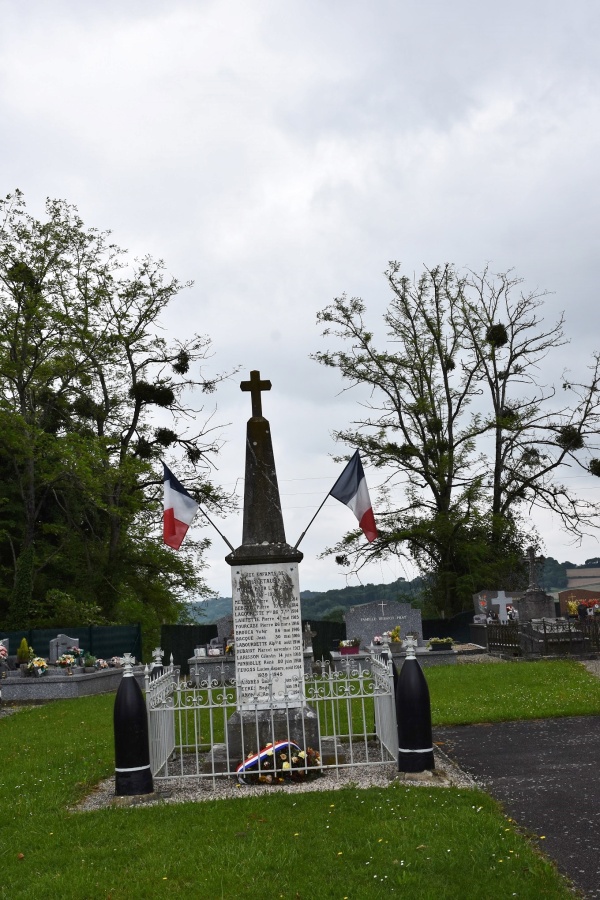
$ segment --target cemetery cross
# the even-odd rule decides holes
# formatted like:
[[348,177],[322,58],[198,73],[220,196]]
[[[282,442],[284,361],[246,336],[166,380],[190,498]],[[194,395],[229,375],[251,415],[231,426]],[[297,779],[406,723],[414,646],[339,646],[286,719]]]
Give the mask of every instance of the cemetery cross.
[[241,391],[251,392],[252,412],[252,417],[262,417],[261,391],[271,390],[272,386],[270,380],[260,380],[260,372],[256,370],[252,370],[250,374],[250,381],[241,381],[240,385]]

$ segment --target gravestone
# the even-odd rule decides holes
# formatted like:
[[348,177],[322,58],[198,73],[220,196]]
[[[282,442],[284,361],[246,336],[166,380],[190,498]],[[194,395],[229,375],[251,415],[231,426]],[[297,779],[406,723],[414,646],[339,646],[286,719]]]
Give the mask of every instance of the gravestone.
[[508,607],[516,608],[516,604],[524,595],[524,591],[511,591],[491,590],[483,590],[473,595],[474,611],[476,616],[483,615],[486,619],[488,614],[492,611],[498,613],[500,622],[508,622]]
[[402,641],[406,638],[408,634],[416,634],[418,646],[423,646],[421,611],[417,609],[413,609],[410,604],[396,601],[378,601],[349,608],[345,615],[346,635],[348,639],[359,637],[361,642],[361,649],[367,649],[371,644],[375,636],[381,636],[384,632],[391,631],[400,624]]
[[233,634],[233,615],[227,615],[217,620],[216,624],[218,635],[218,640],[224,649],[229,639]]
[[536,575],[537,563],[534,550],[531,546],[528,550],[529,570],[529,577],[530,583],[525,593],[515,604],[518,614],[520,623],[530,622],[532,619],[555,618],[555,607],[553,598],[546,594],[544,590],[539,587]]
[[73,638],[64,634],[60,634],[55,638],[50,640],[49,645],[49,659],[50,663],[55,663],[62,654],[67,652],[68,648],[74,647],[79,648],[79,638]]

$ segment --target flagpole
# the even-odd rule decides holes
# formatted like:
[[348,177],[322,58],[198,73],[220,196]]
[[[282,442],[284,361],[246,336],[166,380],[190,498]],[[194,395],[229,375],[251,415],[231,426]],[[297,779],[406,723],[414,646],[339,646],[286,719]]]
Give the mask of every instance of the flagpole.
[[224,541],[231,550],[234,551],[234,547],[232,545],[210,518],[204,509],[198,504],[198,508],[199,510],[213,527]]
[[324,505],[329,496],[331,492],[329,492],[324,499],[311,519],[306,528],[302,533],[293,548],[293,549],[297,549],[299,545],[320,511]]

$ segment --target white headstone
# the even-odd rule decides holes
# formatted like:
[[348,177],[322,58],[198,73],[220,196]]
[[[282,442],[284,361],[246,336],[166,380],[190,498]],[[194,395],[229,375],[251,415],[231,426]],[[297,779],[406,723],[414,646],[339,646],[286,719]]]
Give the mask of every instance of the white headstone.
[[498,615],[501,623],[509,622],[507,606],[512,606],[513,602],[511,598],[507,597],[505,591],[497,591],[497,597],[492,601],[499,606]]

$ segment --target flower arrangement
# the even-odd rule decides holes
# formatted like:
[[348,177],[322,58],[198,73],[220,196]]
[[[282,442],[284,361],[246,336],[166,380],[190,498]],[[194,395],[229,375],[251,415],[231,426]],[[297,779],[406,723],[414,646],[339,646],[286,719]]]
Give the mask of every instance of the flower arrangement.
[[578,616],[578,607],[583,606],[589,609],[590,608],[595,610],[599,606],[599,601],[596,599],[590,598],[592,599],[572,600],[567,600],[568,614],[572,616]]
[[234,651],[235,646],[235,642],[233,638],[229,639],[225,647],[225,654],[228,655],[232,654]]
[[361,642],[361,638],[356,637],[355,638],[340,640],[339,647],[359,647]]
[[377,635],[373,637],[373,641],[372,642],[374,646],[381,646],[383,643],[383,639],[381,635]]
[[109,667],[116,667],[114,668],[122,667],[123,663],[123,659],[122,658],[117,656],[112,656],[108,662]]
[[384,636],[387,637],[389,642],[397,643],[401,642],[401,626],[397,625],[390,631],[384,633]]
[[75,665],[75,658],[73,654],[68,652],[62,654],[57,660],[57,665],[61,668],[67,668],[71,667]]
[[6,661],[8,657],[8,651],[5,645],[1,643],[0,644],[0,663]]
[[428,642],[428,648],[446,648],[450,649],[453,645],[454,642],[452,637],[439,638],[437,637],[431,637]]
[[109,665],[107,661],[102,658],[97,658],[94,663],[94,667],[99,670],[101,669],[105,669],[109,668]]
[[32,675],[41,676],[46,673],[47,669],[47,660],[41,657],[35,656],[29,661],[27,668],[27,673]]
[[238,781],[243,784],[270,784],[274,785],[283,784],[286,780],[300,781],[314,775],[322,774],[320,767],[321,762],[319,752],[309,747],[305,752],[294,741],[279,741],[275,743],[268,743],[257,754],[250,754],[236,769]]

